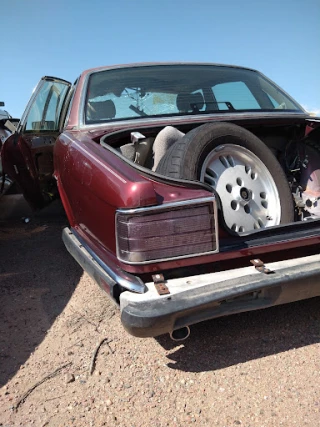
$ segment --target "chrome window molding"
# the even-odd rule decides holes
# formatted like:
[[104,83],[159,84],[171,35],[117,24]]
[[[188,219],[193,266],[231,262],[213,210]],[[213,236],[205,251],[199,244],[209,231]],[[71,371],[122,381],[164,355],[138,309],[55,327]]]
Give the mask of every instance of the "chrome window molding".
[[164,126],[167,124],[172,125],[176,124],[181,126],[185,123],[194,121],[201,122],[199,121],[207,122],[207,119],[219,118],[219,121],[223,121],[241,119],[253,119],[255,114],[261,118],[286,118],[291,117],[296,118],[310,118],[309,114],[305,112],[279,112],[275,113],[271,112],[262,112],[257,110],[257,112],[234,112],[230,114],[229,112],[225,113],[209,113],[193,115],[164,116],[164,117],[159,116],[155,117],[131,119],[115,120],[108,122],[104,122],[100,124],[83,124],[83,117],[80,122],[80,128],[88,131],[103,128],[113,128],[117,125],[123,124],[123,130],[132,125],[136,129],[144,125],[148,125],[152,126],[155,122],[159,126]]

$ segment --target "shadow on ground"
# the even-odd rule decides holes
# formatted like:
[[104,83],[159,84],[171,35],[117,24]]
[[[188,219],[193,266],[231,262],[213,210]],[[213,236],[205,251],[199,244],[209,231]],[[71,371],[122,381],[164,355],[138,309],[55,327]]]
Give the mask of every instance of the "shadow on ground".
[[[57,316],[61,313],[68,302],[83,272],[66,250],[61,239],[62,229],[68,224],[61,205],[57,203],[38,214],[32,214],[23,201],[15,200],[10,209],[10,218],[1,216],[0,223],[0,292],[1,296],[0,313],[0,386],[4,385],[26,361],[37,346],[41,343]],[[21,218],[25,216],[30,220],[27,224]],[[0,205],[0,211],[5,202],[3,198]]]
[[168,356],[170,360],[167,365],[173,369],[191,372],[213,371],[246,362],[250,360],[257,359],[320,342],[320,297],[263,310],[235,315],[205,322],[191,326],[191,336],[179,346],[166,335],[156,339],[166,350],[173,350]]

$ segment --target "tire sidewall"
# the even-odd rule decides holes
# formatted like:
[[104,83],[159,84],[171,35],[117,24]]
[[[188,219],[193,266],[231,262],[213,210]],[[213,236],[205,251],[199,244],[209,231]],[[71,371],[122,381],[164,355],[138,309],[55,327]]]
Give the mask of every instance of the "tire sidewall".
[[[201,172],[204,164],[208,156],[216,147],[227,144],[242,146],[257,156],[263,163],[268,170],[275,183],[278,191],[281,204],[281,218],[280,223],[285,223],[292,222],[294,218],[293,198],[287,180],[286,176],[280,164],[277,159],[271,151],[261,140],[248,130],[234,124],[225,122],[219,122],[202,125],[190,131],[179,141],[174,144],[161,161],[157,170],[160,173],[177,178],[189,180],[200,180]],[[174,159],[174,172],[170,174],[170,159]]]

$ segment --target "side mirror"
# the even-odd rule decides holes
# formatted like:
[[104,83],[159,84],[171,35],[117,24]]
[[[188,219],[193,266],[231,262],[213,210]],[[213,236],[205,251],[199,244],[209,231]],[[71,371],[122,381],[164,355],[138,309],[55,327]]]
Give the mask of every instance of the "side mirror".
[[5,105],[5,103],[4,102],[0,102],[0,107],[4,107]]

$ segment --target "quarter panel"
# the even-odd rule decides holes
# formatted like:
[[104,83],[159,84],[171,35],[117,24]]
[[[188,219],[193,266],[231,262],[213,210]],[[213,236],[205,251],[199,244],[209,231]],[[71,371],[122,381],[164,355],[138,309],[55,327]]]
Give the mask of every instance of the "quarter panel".
[[[106,152],[99,146],[101,152],[95,149],[97,144],[88,138],[84,138],[81,134],[76,135],[65,133],[57,140],[54,153],[55,159],[55,174],[60,192],[64,194],[62,198],[71,226],[80,228],[89,241],[95,242],[115,252],[115,212],[118,207],[135,207],[156,204],[157,198],[151,182],[142,178],[133,172],[129,174],[122,171],[120,165],[113,165],[112,158],[114,154]],[[126,169],[123,161],[123,168]]]
[[57,180],[60,193],[71,226],[76,228],[82,236],[101,257],[112,257],[114,262],[120,263],[115,258],[116,249],[115,232],[115,216],[117,208],[133,208],[151,206],[168,202],[205,197],[212,194],[205,190],[165,184],[157,181],[140,173],[133,167],[112,152],[103,148],[91,139],[86,133],[76,132],[64,132],[57,140],[54,151],[55,176]]

